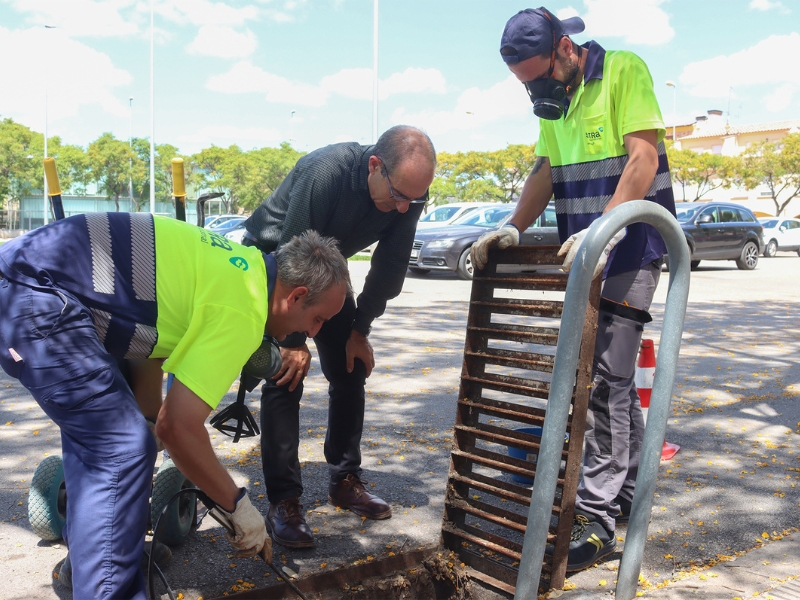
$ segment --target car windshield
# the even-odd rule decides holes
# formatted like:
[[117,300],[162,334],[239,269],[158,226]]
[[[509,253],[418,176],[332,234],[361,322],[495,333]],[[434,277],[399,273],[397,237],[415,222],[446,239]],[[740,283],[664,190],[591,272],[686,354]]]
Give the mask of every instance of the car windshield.
[[685,222],[690,220],[702,207],[696,207],[686,208],[676,207],[676,214],[678,222]]
[[448,220],[454,216],[460,208],[456,206],[447,206],[445,207],[440,207],[425,215],[418,220],[422,222],[428,223],[432,222],[443,222]]
[[452,225],[469,225],[489,228],[497,226],[505,217],[511,213],[513,207],[508,206],[496,207],[486,208],[464,215],[453,221]]
[[776,227],[778,220],[776,219],[773,219],[769,220],[761,221],[762,226],[765,228],[772,228]]

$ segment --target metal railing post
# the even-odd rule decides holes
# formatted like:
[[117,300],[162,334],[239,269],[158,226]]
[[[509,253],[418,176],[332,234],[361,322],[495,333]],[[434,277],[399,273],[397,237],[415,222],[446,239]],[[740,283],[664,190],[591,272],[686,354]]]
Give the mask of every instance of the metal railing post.
[[557,345],[549,398],[542,436],[514,600],[526,600],[537,597],[553,501],[576,374],[583,326],[593,272],[602,251],[616,232],[629,224],[643,222],[655,227],[664,239],[670,258],[670,276],[662,334],[659,348],[660,366],[656,373],[626,543],[619,574],[616,597],[621,600],[629,600],[635,596],[662,445],[664,438],[688,295],[690,273],[689,254],[681,227],[668,211],[654,202],[639,200],[625,203],[613,209],[592,224],[578,252],[569,275]]

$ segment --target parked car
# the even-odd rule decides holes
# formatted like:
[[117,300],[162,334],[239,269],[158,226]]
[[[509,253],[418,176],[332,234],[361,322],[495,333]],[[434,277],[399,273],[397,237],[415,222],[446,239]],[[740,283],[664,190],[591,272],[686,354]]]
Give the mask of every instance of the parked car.
[[417,225],[417,231],[432,228],[449,225],[462,216],[478,209],[482,207],[491,205],[493,203],[477,202],[464,202],[462,203],[452,203],[434,207],[428,213],[421,216]]
[[237,219],[241,218],[241,215],[226,214],[224,215],[219,215],[209,216],[205,218],[205,223],[204,228],[209,229],[214,229],[233,219]]
[[[409,264],[410,271],[419,274],[425,274],[435,270],[456,272],[460,279],[473,279],[473,268],[470,253],[470,248],[482,234],[502,226],[510,220],[515,205],[505,204],[486,207],[465,215],[449,226],[421,231],[416,233]],[[550,204],[533,224],[521,234],[520,243],[524,245],[557,245],[559,242],[554,205]]]
[[244,220],[233,229],[224,234],[225,238],[241,244],[246,230],[244,226]]
[[764,247],[763,254],[766,257],[774,257],[778,251],[796,251],[800,257],[800,219],[795,218],[773,217],[759,219],[764,229],[763,236]]
[[691,268],[695,269],[702,260],[735,260],[738,268],[744,270],[753,270],[756,266],[763,247],[763,228],[750,210],[740,205],[718,202],[678,203],[676,207],[677,218],[684,232],[691,256]]
[[246,216],[237,215],[235,218],[229,219],[222,223],[218,225],[208,228],[213,232],[223,236],[227,233],[234,230],[243,225],[243,224],[247,218]]
[[[431,211],[421,216],[416,227],[416,231],[450,225],[459,218],[482,207],[494,205],[498,203],[474,202],[466,202],[462,203],[452,203],[433,207]],[[375,242],[362,251],[371,255],[377,246],[378,242]]]

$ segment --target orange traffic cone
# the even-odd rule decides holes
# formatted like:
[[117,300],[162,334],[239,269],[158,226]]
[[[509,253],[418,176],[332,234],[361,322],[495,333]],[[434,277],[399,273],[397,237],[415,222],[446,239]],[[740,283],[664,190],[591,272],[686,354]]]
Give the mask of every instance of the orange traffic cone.
[[[643,416],[646,425],[650,403],[656,365],[653,340],[649,339],[642,339],[635,374],[635,383],[640,399]],[[662,460],[671,460],[680,449],[680,446],[664,441],[662,448]]]

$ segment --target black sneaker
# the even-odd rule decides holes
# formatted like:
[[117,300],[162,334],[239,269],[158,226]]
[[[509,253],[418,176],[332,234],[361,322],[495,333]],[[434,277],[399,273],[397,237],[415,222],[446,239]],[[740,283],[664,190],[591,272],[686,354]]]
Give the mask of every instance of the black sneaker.
[[576,514],[571,532],[568,559],[566,571],[571,572],[583,570],[591,566],[598,561],[614,552],[616,545],[616,538],[613,533],[609,533],[604,527],[591,516],[576,510]]
[[[154,547],[151,541],[145,542],[145,552],[142,557],[141,566],[142,572],[147,575],[148,554],[153,547],[154,557],[154,561],[162,570],[171,562],[172,554],[170,548],[156,539]],[[66,589],[72,590],[72,572],[69,551],[63,562],[59,571],[58,578],[59,583]]]
[[621,525],[619,524],[627,525],[629,521],[631,512],[632,502],[625,499],[619,496],[617,496],[614,501],[618,505],[620,509],[619,514],[615,518],[616,524]]

